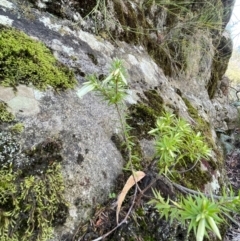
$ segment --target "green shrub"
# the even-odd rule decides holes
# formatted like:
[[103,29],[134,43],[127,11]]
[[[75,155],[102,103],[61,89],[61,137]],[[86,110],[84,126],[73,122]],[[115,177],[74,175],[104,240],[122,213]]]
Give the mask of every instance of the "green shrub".
[[175,165],[179,163],[186,166],[186,162],[196,163],[202,158],[207,158],[211,153],[211,149],[206,145],[203,137],[202,137],[200,132],[196,133],[193,131],[191,127],[185,120],[177,118],[175,115],[166,112],[163,116],[159,117],[156,123],[156,128],[148,133],[154,135],[155,139],[155,143],[156,155],[159,159],[158,164],[160,171],[159,173],[172,174]]
[[234,197],[231,192],[231,198],[227,197],[226,195],[222,197],[214,199],[213,197],[207,197],[203,194],[199,193],[198,195],[189,195],[185,197],[181,197],[181,201],[177,202],[170,199],[164,200],[164,199],[159,192],[153,190],[155,198],[148,203],[154,204],[156,208],[160,213],[162,218],[164,217],[171,222],[176,219],[182,223],[183,225],[188,226],[188,233],[193,230],[197,241],[202,241],[205,236],[209,238],[208,231],[212,231],[221,241],[221,233],[220,235],[219,227],[226,221],[226,217],[231,219],[230,214],[232,212],[239,212],[240,196],[240,191],[238,196]]

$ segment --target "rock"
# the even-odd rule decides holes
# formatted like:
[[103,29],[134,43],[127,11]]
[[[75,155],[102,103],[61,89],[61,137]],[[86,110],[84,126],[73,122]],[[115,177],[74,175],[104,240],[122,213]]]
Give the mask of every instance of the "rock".
[[[108,200],[108,196],[113,189],[124,165],[124,156],[119,144],[114,139],[121,138],[122,132],[117,110],[108,104],[97,94],[91,93],[80,100],[77,94],[88,74],[95,74],[102,80],[108,75],[112,61],[116,58],[122,59],[128,75],[129,91],[130,95],[126,101],[136,136],[135,151],[141,152],[141,159],[151,163],[154,156],[153,140],[149,136],[148,131],[155,126],[156,119],[165,110],[184,118],[198,131],[202,132],[208,142],[214,150],[210,164],[202,165],[199,172],[205,171],[204,178],[195,181],[196,173],[191,175],[187,181],[195,183],[197,189],[201,188],[218,193],[223,178],[221,174],[222,156],[218,150],[217,139],[214,128],[221,128],[225,130],[234,123],[236,112],[227,102],[226,83],[219,84],[226,69],[231,50],[231,44],[227,35],[217,28],[214,39],[212,32],[201,26],[193,26],[185,34],[186,28],[180,19],[172,14],[160,5],[148,5],[134,1],[106,1],[109,19],[106,20],[101,10],[101,6],[89,15],[95,6],[95,1],[28,1],[33,4],[15,0],[0,2],[0,21],[2,25],[23,31],[32,38],[43,43],[50,49],[57,60],[72,70],[76,78],[76,87],[57,91],[53,85],[41,90],[32,84],[15,86],[15,92],[12,88],[0,86],[0,98],[9,106],[8,110],[14,114],[16,121],[24,124],[24,131],[17,137],[22,152],[32,150],[42,142],[46,147],[50,143],[58,143],[65,186],[65,197],[69,204],[69,212],[65,223],[56,227],[53,240],[62,240],[67,237],[72,237],[80,223],[84,223],[92,217],[94,208]],[[172,228],[164,221],[159,219],[159,223],[164,223],[167,231],[159,230],[154,235],[162,240],[169,240]],[[186,6],[189,11],[189,19],[196,17],[205,9],[200,5],[193,3]],[[0,124],[1,130],[8,130],[8,124]],[[24,165],[25,159],[19,156],[19,166]],[[211,1],[220,4],[219,8],[224,11],[222,1]],[[175,224],[174,235],[177,236],[179,224]],[[220,14],[215,17],[222,23],[224,17]],[[152,220],[160,218],[152,211]],[[181,227],[181,233],[187,234],[185,229]],[[156,33],[149,29],[160,29]],[[128,240],[125,232],[122,236]],[[115,40],[111,41],[110,34]],[[109,27],[105,33],[105,26]],[[131,28],[139,31],[130,31]]]

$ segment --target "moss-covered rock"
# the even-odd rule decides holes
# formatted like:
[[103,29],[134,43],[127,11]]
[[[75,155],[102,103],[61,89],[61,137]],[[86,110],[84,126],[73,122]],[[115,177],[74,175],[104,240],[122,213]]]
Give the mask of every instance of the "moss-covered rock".
[[10,131],[14,133],[20,134],[24,129],[24,125],[21,123],[16,123],[16,124],[10,127]]
[[[202,55],[208,55],[211,48],[211,36],[209,36],[209,44],[204,40],[205,36],[211,35],[212,31],[216,35],[221,34],[224,14],[224,6],[221,0],[214,0],[201,3],[197,3],[193,1],[184,2],[184,3],[178,1],[164,2],[147,1],[142,3],[114,1],[115,18],[119,21],[119,26],[112,33],[115,37],[131,43],[144,45],[150,55],[164,71],[167,76],[179,76],[180,72],[188,74],[192,68],[192,61],[194,54],[199,55],[199,61],[205,61]],[[202,69],[198,63],[195,70],[201,74]],[[196,53],[196,47],[199,49]]]
[[[52,236],[53,230],[53,226],[65,223],[68,209],[66,201],[63,196],[64,192],[64,187],[60,164],[56,162],[56,158],[50,154],[52,160],[48,160],[36,147],[36,157],[21,152],[21,148],[16,137],[9,132],[1,131],[0,134],[0,174],[1,178],[0,185],[0,216],[1,224],[0,226],[1,240],[10,241],[30,240],[31,241],[48,241]],[[36,158],[42,156],[41,164],[36,165]],[[40,144],[41,149],[48,149],[48,144]],[[32,162],[35,166],[31,165]]]
[[[57,91],[75,87],[77,82],[72,71],[62,64],[57,61],[49,49],[42,43],[34,40],[22,32],[11,28],[7,28],[0,26],[0,47],[1,51],[0,56],[0,85],[14,88],[14,91],[19,84],[32,85],[41,90],[45,90],[48,86],[52,86]],[[0,123],[5,122],[10,122],[14,120],[14,115],[7,110],[7,106],[4,102],[0,102]]]
[[0,102],[0,124],[4,122],[11,122],[15,119],[14,115],[10,113],[7,109],[7,104],[3,102]]
[[[195,168],[191,169],[193,165],[192,163],[188,163],[184,170],[192,169],[187,172],[184,171],[175,176],[177,182],[181,183],[186,186],[193,189],[200,188],[204,189],[204,185],[212,181],[212,176],[216,169],[221,170],[223,163],[223,158],[222,153],[218,150],[214,141],[212,135],[210,124],[203,119],[199,114],[197,109],[193,107],[189,100],[185,98],[182,98],[187,106],[189,114],[195,123],[193,127],[196,132],[201,132],[209,147],[213,150],[217,157],[217,161],[210,157],[208,160],[202,159],[201,162],[204,167],[207,168],[207,171],[203,171],[198,164]],[[178,167],[180,171],[182,167]]]
[[215,148],[215,146],[214,142],[212,138],[212,134],[210,124],[206,121],[199,115],[198,111],[191,103],[187,98],[182,97],[182,99],[187,107],[188,108],[188,112],[192,119],[194,120],[195,124],[193,125],[193,129],[197,132],[201,132],[205,138],[210,148]]
[[155,90],[147,90],[144,93],[145,98],[141,98],[142,102],[142,103],[135,104],[129,107],[128,112],[129,110],[129,117],[130,117],[127,121],[130,126],[132,127],[131,134],[132,135],[136,137],[140,140],[143,138],[149,139],[153,139],[152,138],[148,133],[151,129],[155,127],[155,125],[157,117],[161,116],[162,112],[163,110],[164,112],[163,100],[159,93]]
[[149,136],[148,131],[149,131],[154,127],[156,120],[157,116],[156,116],[154,111],[148,106],[144,104],[141,103],[141,104],[132,105],[129,109],[131,118],[128,119],[128,123],[133,129],[131,130],[131,134],[138,137],[140,139],[145,138],[149,138]]
[[231,56],[233,47],[233,45],[232,41],[230,37],[226,32],[224,35],[219,38],[219,39],[215,41],[217,42],[217,46],[213,60],[211,75],[211,77],[208,83],[207,88],[209,96],[212,100],[217,89],[218,84],[222,79],[227,69],[229,60]]
[[15,89],[18,84],[33,85],[37,88],[43,90],[50,86],[51,86],[56,90],[64,90],[68,88],[72,88],[75,86],[76,82],[73,72],[56,60],[50,51],[44,44],[32,39],[25,34],[17,30],[13,29],[0,27],[0,47],[1,51],[0,56],[0,85],[14,87]]

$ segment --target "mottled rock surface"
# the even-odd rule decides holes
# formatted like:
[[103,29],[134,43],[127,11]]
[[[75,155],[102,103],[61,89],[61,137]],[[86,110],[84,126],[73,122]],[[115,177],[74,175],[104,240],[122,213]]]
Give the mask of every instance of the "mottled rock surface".
[[[129,1],[125,6],[123,1],[107,1],[110,13],[108,21],[102,23],[98,32],[95,28],[95,18],[87,16],[95,5],[95,1],[13,1],[1,0],[0,5],[0,24],[13,27],[42,42],[48,46],[59,61],[73,70],[78,82],[74,89],[58,93],[50,87],[45,91],[40,91],[32,86],[19,85],[15,93],[10,87],[0,86],[0,100],[7,103],[10,111],[16,116],[16,120],[24,124],[24,131],[18,136],[23,150],[30,149],[40,143],[51,140],[57,140],[61,142],[61,152],[64,178],[66,187],[65,195],[69,203],[69,214],[64,225],[56,228],[55,240],[62,240],[68,233],[72,234],[80,223],[90,218],[94,207],[106,201],[124,164],[123,158],[112,140],[112,135],[122,135],[117,111],[112,107],[107,105],[100,97],[92,93],[79,100],[77,94],[87,75],[95,73],[101,78],[107,75],[113,58],[123,59],[127,72],[131,96],[127,100],[128,107],[146,101],[151,102],[147,90],[160,96],[165,109],[177,114],[186,119],[193,125],[198,124],[191,113],[190,107],[197,111],[197,115],[207,123],[209,127],[208,133],[213,141],[217,139],[214,128],[228,129],[237,115],[236,110],[228,104],[226,96],[221,89],[220,83],[226,68],[232,45],[227,45],[223,52],[221,46],[226,44],[226,36],[221,32],[216,35],[217,39],[212,38],[212,32],[203,33],[203,28],[197,29],[187,35],[185,40],[186,45],[171,45],[170,40],[174,36],[180,36],[183,29],[181,24],[174,18],[170,21],[170,15],[162,8],[158,6],[145,10],[145,19],[138,23],[134,22],[132,27],[137,27],[140,22],[145,27],[156,27],[162,31],[148,31],[148,37],[138,36],[129,32],[121,26],[135,20],[127,17],[136,10],[135,17],[140,20],[143,9],[138,1]],[[205,191],[217,191],[222,180],[221,170],[214,170],[211,181],[204,183]],[[141,137],[139,141],[143,151],[143,157],[147,159],[153,158],[153,142]],[[180,53],[174,58],[166,53],[165,59],[160,59],[161,51],[165,45],[172,55],[172,48]],[[183,65],[179,65],[182,55],[183,48],[188,49]],[[97,20],[102,20],[103,16],[99,10],[94,13]],[[215,152],[212,159],[217,163],[220,157]],[[197,11],[198,7],[193,4],[191,8]],[[117,7],[121,2],[122,6],[117,13]],[[109,36],[110,31],[114,37],[114,42]],[[160,240],[169,240],[167,235]],[[217,58],[221,65],[214,63]],[[6,125],[2,125],[1,129],[6,129]],[[214,142],[214,148],[220,148]],[[119,24],[112,25],[113,20]],[[169,32],[165,31],[167,25]]]

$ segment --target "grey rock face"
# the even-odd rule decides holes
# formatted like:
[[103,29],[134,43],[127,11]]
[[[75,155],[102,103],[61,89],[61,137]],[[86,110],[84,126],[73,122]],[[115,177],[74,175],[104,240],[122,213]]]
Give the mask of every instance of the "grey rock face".
[[[60,140],[62,147],[60,153],[63,158],[63,172],[66,188],[65,195],[69,203],[69,215],[64,226],[56,229],[55,240],[60,240],[65,233],[73,233],[77,225],[81,222],[88,220],[92,212],[93,207],[107,199],[117,177],[121,172],[124,162],[120,153],[110,138],[115,134],[122,135],[118,116],[116,110],[112,107],[107,105],[100,97],[93,93],[89,94],[82,99],[78,98],[77,93],[85,79],[86,75],[94,73],[101,77],[107,76],[111,62],[115,58],[123,59],[127,71],[131,96],[127,100],[127,105],[136,104],[146,97],[143,91],[150,90],[155,90],[161,97],[167,109],[180,115],[192,123],[184,98],[188,99],[198,111],[200,116],[211,125],[214,139],[214,128],[228,128],[226,118],[231,118],[231,111],[221,96],[217,95],[211,101],[206,86],[210,77],[213,52],[213,45],[207,35],[197,40],[204,41],[211,47],[209,53],[202,58],[202,51],[193,49],[189,53],[189,61],[195,57],[196,62],[191,62],[193,67],[184,73],[177,79],[166,76],[163,71],[155,62],[141,45],[131,45],[124,42],[117,41],[113,43],[102,38],[83,31],[84,21],[81,16],[81,5],[77,12],[72,1],[65,4],[58,1],[30,1],[41,10],[52,8],[57,12],[62,12],[62,20],[46,12],[28,6],[28,13],[23,11],[19,1],[11,1],[3,0],[0,5],[0,19],[2,24],[16,28],[23,31],[30,36],[43,42],[51,49],[58,60],[73,69],[79,84],[74,90],[56,93],[50,87],[47,91],[41,92],[32,87],[20,86],[15,94],[10,88],[0,87],[0,98],[7,103],[11,111],[15,114],[17,121],[22,122],[25,127],[24,132],[20,135],[19,140],[23,149],[33,148],[39,143],[49,140]],[[153,154],[152,142],[144,139],[140,142],[145,157],[150,158]],[[214,176],[212,183],[206,184],[206,189],[212,190],[218,187],[219,173]],[[162,26],[166,15],[162,13],[157,22],[157,26]],[[195,75],[201,71],[200,77]],[[152,13],[157,13],[152,8]],[[79,25],[75,24],[80,21]]]

